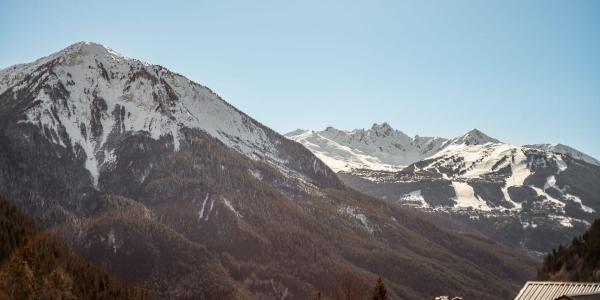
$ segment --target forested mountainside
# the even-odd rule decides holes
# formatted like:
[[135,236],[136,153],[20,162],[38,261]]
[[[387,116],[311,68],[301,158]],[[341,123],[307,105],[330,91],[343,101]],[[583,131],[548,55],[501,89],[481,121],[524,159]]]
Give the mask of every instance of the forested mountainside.
[[320,291],[328,293],[334,289],[339,278],[352,277],[368,288],[381,276],[391,297],[395,299],[424,298],[448,293],[478,299],[504,299],[516,293],[524,280],[535,275],[535,262],[524,253],[457,226],[438,226],[429,217],[357,192],[343,185],[334,172],[303,146],[280,135],[236,109],[210,90],[162,67],[124,57],[98,44],[79,43],[32,63],[14,66],[0,71],[0,192],[43,226],[51,229],[77,253],[126,283],[144,288],[160,299],[308,299]]
[[546,256],[542,266],[538,271],[538,280],[566,281],[577,281],[600,282],[600,220],[598,218],[584,234],[573,239],[570,245],[566,246],[561,245]]
[[51,233],[38,229],[31,218],[25,215],[12,204],[5,200],[0,198],[0,299],[20,300],[27,299],[149,299],[148,295],[142,290],[128,287],[119,281],[109,276],[92,264],[78,256],[64,244],[56,239]]

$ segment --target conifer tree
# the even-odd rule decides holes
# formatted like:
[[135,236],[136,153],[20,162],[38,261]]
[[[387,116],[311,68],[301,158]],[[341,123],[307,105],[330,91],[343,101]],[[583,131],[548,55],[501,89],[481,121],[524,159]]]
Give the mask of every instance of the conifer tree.
[[43,299],[57,299],[68,300],[75,299],[72,293],[73,287],[73,282],[69,276],[61,267],[57,267],[44,279],[42,292],[44,296]]
[[377,281],[377,283],[374,289],[373,290],[371,299],[374,300],[388,300],[389,298],[385,286],[381,277],[379,277]]
[[33,299],[35,291],[35,279],[32,271],[27,262],[17,255],[12,260],[8,266],[6,266],[6,276],[1,276],[3,280],[1,288],[8,292],[8,293],[12,299]]
[[323,299],[322,296],[321,292],[318,292],[314,299],[315,300],[321,300]]

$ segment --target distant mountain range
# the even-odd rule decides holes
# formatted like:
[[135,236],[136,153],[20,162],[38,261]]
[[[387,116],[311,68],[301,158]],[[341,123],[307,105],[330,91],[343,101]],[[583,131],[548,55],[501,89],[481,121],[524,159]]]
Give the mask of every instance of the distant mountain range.
[[[99,44],[78,43],[37,61],[0,70],[0,193],[33,218],[37,224],[51,230],[80,255],[129,284],[141,287],[161,299],[308,299],[320,291],[327,296],[346,275],[358,278],[356,284],[371,286],[380,275],[393,299],[418,299],[445,294],[461,295],[471,299],[506,299],[534,274],[535,262],[523,252],[489,239],[479,232],[443,216],[431,216],[379,200],[347,188],[330,167],[303,146],[271,130],[229,104],[209,89],[165,68],[125,57]],[[431,154],[444,143],[422,140],[423,147],[432,147]],[[396,160],[390,159],[381,162],[395,166]]]
[[589,226],[594,219],[600,217],[600,163],[592,157],[565,145],[532,145],[520,146],[504,143],[487,135],[476,129],[456,138],[410,137],[385,123],[373,125],[369,130],[344,131],[329,127],[322,131],[297,130],[287,134],[288,138],[300,142],[333,169],[346,184],[359,190],[390,202],[430,212],[445,212],[516,246],[522,246],[528,249],[532,255],[538,256],[552,249],[555,245],[566,242]]
[[[375,124],[369,129],[358,129],[350,131],[340,130],[329,127],[322,131],[304,130],[300,129],[284,134],[290,139],[300,142],[322,160],[336,172],[354,169],[387,170],[399,170],[409,165],[425,159],[436,154],[446,148],[459,145],[478,145],[488,143],[502,143],[498,140],[490,137],[475,128],[464,135],[451,139],[439,137],[422,137],[417,135],[413,138],[398,130],[392,128],[387,122],[379,124]],[[600,166],[600,161],[573,148],[560,144],[553,145],[549,144],[524,145],[523,148],[531,148],[564,154],[583,161]]]

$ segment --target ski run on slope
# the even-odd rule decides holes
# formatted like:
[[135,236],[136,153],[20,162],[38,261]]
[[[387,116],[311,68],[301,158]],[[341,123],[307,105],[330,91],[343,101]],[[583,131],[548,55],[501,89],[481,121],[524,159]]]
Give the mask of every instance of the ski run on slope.
[[454,201],[455,199],[456,203],[454,207],[459,208],[466,208],[470,207],[475,209],[487,211],[491,211],[491,208],[487,205],[485,201],[476,196],[472,187],[466,182],[462,182],[452,181],[452,187],[454,188],[455,194]]
[[[439,174],[448,184],[455,194],[448,197],[455,203],[448,209],[479,211],[492,214],[496,211],[518,213],[525,209],[522,198],[511,198],[524,193],[532,193],[536,200],[543,199],[543,205],[559,214],[551,216],[564,226],[571,226],[575,220],[585,223],[587,221],[568,217],[565,208],[567,202],[575,202],[585,214],[596,213],[593,208],[584,204],[582,198],[571,194],[568,186],[558,186],[557,177],[568,168],[564,156],[595,164],[596,160],[576,150],[564,145],[539,145],[519,146],[501,142],[476,129],[453,139],[416,137],[412,138],[384,123],[373,125],[369,130],[361,129],[346,131],[329,127],[322,131],[298,130],[288,133],[286,137],[301,143],[335,171],[354,175],[375,183],[388,183],[397,180],[394,174],[406,168],[408,172],[407,183],[418,182],[431,174]],[[423,195],[421,188],[398,196],[385,194],[385,199],[396,198],[395,202],[405,205],[430,210],[439,210],[438,206],[433,207]],[[528,181],[538,168],[545,168],[550,166],[557,168],[555,174],[548,175],[543,188]],[[474,185],[478,185],[484,195],[479,195],[475,192]],[[536,226],[535,221],[523,222],[524,226]],[[500,189],[500,199],[495,189],[490,190],[490,184]],[[491,192],[494,198],[486,199],[482,197],[490,197]]]

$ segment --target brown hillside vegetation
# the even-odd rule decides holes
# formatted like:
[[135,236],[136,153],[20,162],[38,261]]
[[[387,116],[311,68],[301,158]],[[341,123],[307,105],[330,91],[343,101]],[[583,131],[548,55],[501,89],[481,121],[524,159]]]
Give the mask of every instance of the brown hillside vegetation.
[[75,254],[65,245],[54,238],[51,234],[37,229],[31,219],[23,214],[13,205],[0,198],[0,299],[12,299],[16,300],[31,299],[142,299],[148,298],[142,290],[129,288],[111,277]]
[[[396,299],[412,299],[450,293],[478,299],[503,299],[515,294],[523,281],[532,276],[535,269],[533,262],[525,255],[474,233],[434,225],[425,215],[398,207],[343,187],[318,188],[294,177],[286,176],[266,163],[249,160],[202,132],[189,129],[182,141],[180,151],[173,153],[169,146],[169,138],[154,140],[144,135],[134,135],[125,139],[116,154],[120,158],[111,172],[101,176],[101,192],[86,192],[88,196],[83,205],[85,215],[56,228],[57,234],[79,254],[127,283],[149,290],[159,298],[193,299],[215,297],[223,299],[266,299],[288,295],[293,299],[308,299],[318,291],[332,291],[336,285],[336,279],[350,274],[358,277],[368,295],[370,286],[380,276],[384,279],[390,296]],[[38,198],[45,199],[58,188],[49,184],[35,190]]]
[[[385,280],[391,295],[399,299],[409,299],[420,296],[433,296],[449,292],[476,298],[500,299],[515,293],[521,282],[532,275],[535,266],[528,258],[472,232],[463,232],[440,228],[429,221],[423,215],[388,204],[349,189],[336,187],[318,189],[294,178],[281,176],[278,171],[266,164],[247,160],[207,135],[190,130],[178,153],[153,151],[151,156],[131,150],[160,148],[163,143],[139,136],[131,137],[130,146],[122,148],[118,154],[122,159],[112,174],[104,178],[106,190],[113,193],[99,195],[93,215],[71,230],[62,231],[66,240],[73,240],[75,249],[84,256],[94,261],[105,270],[129,282],[156,291],[158,295],[187,299],[197,295],[226,297],[270,299],[272,294],[299,299],[311,298],[317,291],[324,291],[329,298],[343,278],[354,277],[352,287],[360,287],[368,298],[370,285],[381,275]],[[143,182],[136,181],[137,167],[149,174]],[[115,246],[105,242],[109,235],[115,236]],[[251,171],[262,174],[259,181]],[[230,289],[239,290],[237,294],[226,293]]]
[[538,271],[538,280],[568,281],[577,281],[600,282],[600,220],[596,220],[586,232],[582,235],[573,239],[572,244],[566,247],[561,245],[545,257],[542,267]]

